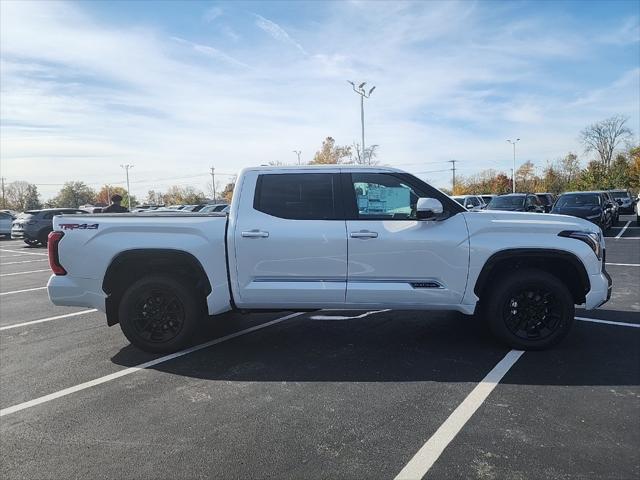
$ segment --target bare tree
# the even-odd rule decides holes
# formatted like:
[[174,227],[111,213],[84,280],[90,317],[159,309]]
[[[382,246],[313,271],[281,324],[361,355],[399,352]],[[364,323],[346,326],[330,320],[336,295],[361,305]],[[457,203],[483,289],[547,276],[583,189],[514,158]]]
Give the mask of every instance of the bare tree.
[[580,135],[580,139],[584,146],[586,152],[596,151],[599,157],[599,160],[606,169],[609,169],[616,149],[621,142],[631,136],[631,130],[626,126],[627,118],[619,115],[616,115],[591,125],[583,130]]
[[348,163],[352,163],[360,165],[378,165],[377,154],[377,150],[379,147],[379,145],[375,144],[365,148],[364,157],[363,159],[362,155],[362,151],[359,143],[354,142],[350,148],[349,155],[349,159]]

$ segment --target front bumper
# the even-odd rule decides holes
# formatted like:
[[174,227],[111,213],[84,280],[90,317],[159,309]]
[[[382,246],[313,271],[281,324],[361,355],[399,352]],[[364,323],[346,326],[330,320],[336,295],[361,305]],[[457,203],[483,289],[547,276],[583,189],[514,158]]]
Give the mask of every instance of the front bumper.
[[62,276],[52,275],[49,280],[47,286],[48,293],[50,300],[54,305],[61,306],[77,306],[97,309],[104,312],[106,295],[102,290],[100,281],[89,279],[74,277],[67,275]]
[[585,309],[595,309],[601,306],[610,300],[612,292],[612,279],[604,267],[604,261],[601,273],[589,276],[591,288],[586,296]]

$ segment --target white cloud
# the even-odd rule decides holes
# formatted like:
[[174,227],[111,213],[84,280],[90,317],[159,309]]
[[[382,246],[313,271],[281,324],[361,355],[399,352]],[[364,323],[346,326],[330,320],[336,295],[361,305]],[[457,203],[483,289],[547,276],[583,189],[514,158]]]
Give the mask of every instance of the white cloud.
[[257,26],[268,34],[273,38],[279,41],[293,46],[303,54],[308,55],[304,48],[285,31],[281,26],[274,22],[256,14],[257,19],[256,24]]
[[222,16],[224,12],[222,8],[218,6],[213,6],[205,11],[203,18],[206,22],[210,23],[215,21],[217,19]]

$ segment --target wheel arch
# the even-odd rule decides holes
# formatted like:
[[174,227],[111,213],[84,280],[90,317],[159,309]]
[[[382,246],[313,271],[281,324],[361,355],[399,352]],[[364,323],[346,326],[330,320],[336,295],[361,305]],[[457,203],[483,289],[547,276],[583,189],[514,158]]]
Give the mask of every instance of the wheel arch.
[[586,300],[586,295],[590,289],[590,283],[587,271],[582,261],[573,253],[561,250],[538,248],[519,248],[499,251],[491,256],[485,263],[477,279],[473,292],[482,300],[486,290],[492,284],[491,277],[519,269],[534,268],[547,272],[555,276],[567,285],[574,299],[574,304],[583,304]]
[[119,322],[118,313],[119,300],[127,287],[140,278],[150,274],[168,273],[174,276],[185,279],[192,287],[198,289],[205,300],[212,290],[211,283],[200,261],[192,254],[183,250],[173,249],[146,248],[142,249],[133,249],[120,252],[112,260],[106,270],[101,289],[106,293],[105,307],[108,325],[112,326]]

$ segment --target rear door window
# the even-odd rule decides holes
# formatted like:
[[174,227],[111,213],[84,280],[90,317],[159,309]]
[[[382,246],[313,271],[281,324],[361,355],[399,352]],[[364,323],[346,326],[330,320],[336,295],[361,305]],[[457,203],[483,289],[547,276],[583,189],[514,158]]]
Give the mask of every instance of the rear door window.
[[254,209],[279,218],[301,220],[335,220],[341,218],[341,209],[339,205],[339,174],[328,173],[296,174],[265,174],[259,175],[254,200]]

